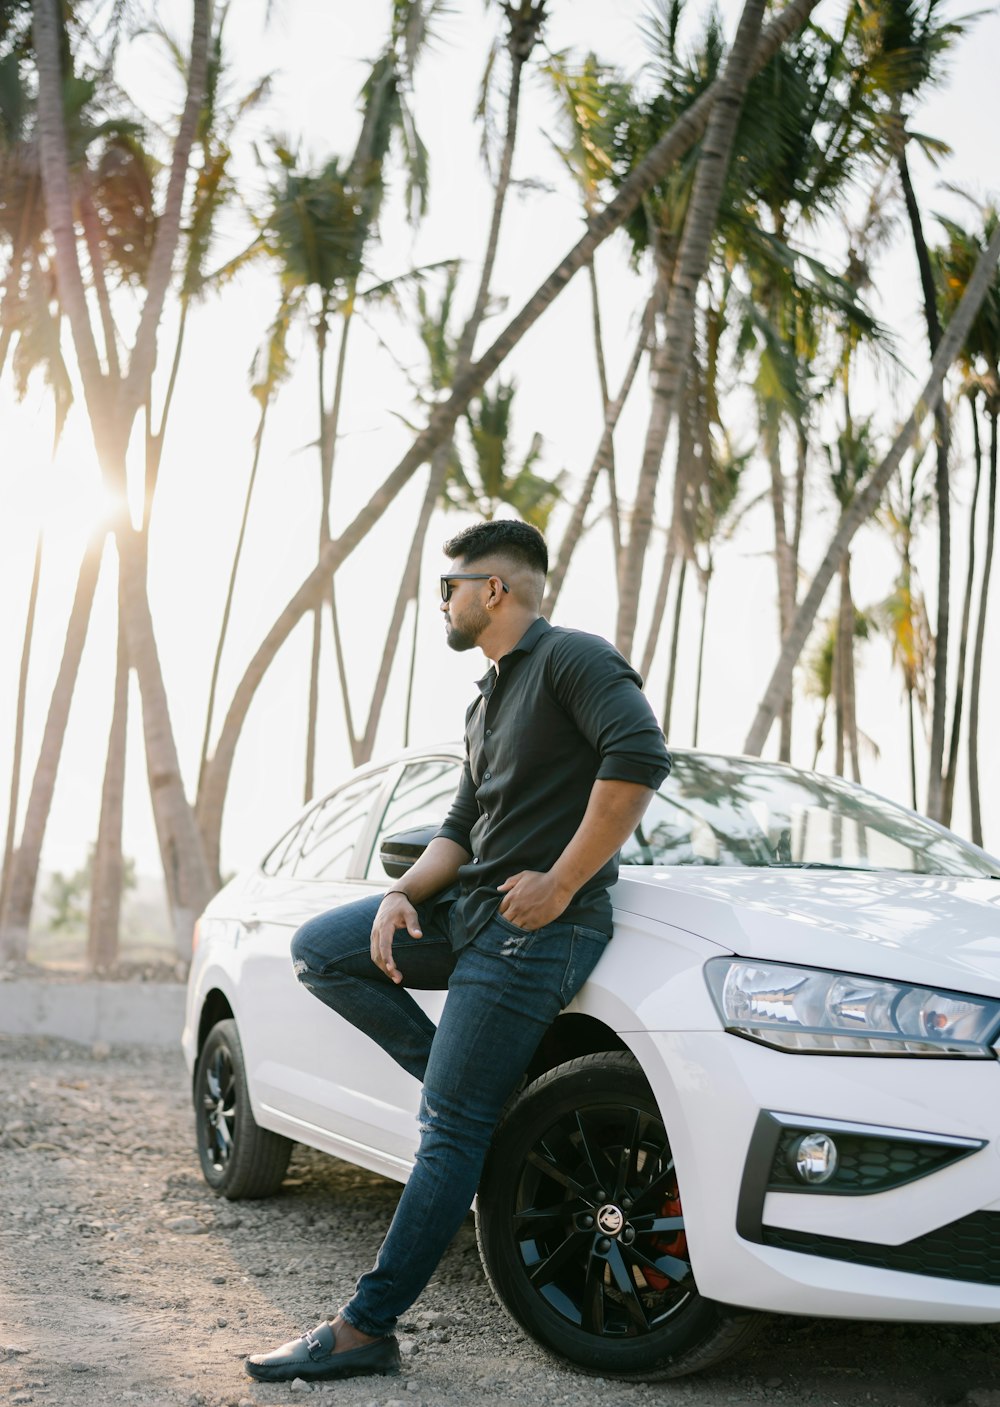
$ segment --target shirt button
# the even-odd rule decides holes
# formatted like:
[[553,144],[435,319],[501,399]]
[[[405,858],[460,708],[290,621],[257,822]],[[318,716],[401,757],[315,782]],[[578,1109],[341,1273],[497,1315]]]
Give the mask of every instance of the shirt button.
[[492,729],[488,728],[485,731],[485,736],[491,736],[492,732]]
[[491,772],[488,771],[484,773],[484,780],[488,780],[491,779]]
[[473,860],[474,865],[475,864],[479,864],[480,862],[480,858],[476,856]]

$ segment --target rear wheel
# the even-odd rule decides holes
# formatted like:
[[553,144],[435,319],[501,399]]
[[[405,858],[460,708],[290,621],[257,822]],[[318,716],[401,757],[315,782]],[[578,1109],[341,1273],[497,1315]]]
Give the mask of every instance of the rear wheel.
[[285,1175],[293,1145],[291,1140],[258,1127],[252,1115],[244,1060],[235,1020],[227,1019],[216,1024],[208,1034],[197,1061],[193,1091],[198,1152],[204,1177],[214,1191],[231,1200],[266,1197],[277,1191]]
[[482,1260],[495,1293],[516,1321],[543,1346],[579,1368],[605,1376],[638,1380],[681,1376],[715,1363],[745,1343],[758,1323],[757,1315],[728,1309],[699,1295],[692,1272],[677,1177],[667,1134],[655,1100],[634,1058],[625,1051],[587,1055],[559,1066],[533,1083],[510,1109],[494,1137],[478,1194],[477,1229]]

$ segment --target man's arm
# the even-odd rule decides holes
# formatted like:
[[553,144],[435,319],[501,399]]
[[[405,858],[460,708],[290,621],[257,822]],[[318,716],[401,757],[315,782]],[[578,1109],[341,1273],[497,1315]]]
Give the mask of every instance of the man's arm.
[[398,985],[404,979],[392,960],[392,945],[395,931],[405,928],[414,938],[422,937],[415,906],[454,883],[461,865],[467,863],[471,857],[470,853],[455,841],[439,835],[430,842],[423,853],[398,882],[398,888],[386,894],[376,914],[371,933],[371,959]]
[[546,872],[522,871],[511,876],[497,888],[504,894],[499,909],[504,917],[519,927],[534,930],[556,920],[579,890],[621,847],[637,826],[655,793],[653,788],[627,781],[598,779],[594,783],[585,813],[577,830],[551,869]]

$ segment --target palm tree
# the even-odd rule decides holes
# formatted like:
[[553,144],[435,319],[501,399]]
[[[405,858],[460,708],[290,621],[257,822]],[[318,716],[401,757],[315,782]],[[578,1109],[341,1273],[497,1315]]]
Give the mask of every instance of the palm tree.
[[[458,266],[450,266],[437,315],[430,315],[422,290],[418,289],[419,328],[428,355],[427,392],[434,401],[468,371],[479,329],[486,318],[504,211],[511,181],[519,119],[523,72],[539,40],[546,16],[544,0],[519,0],[519,4],[503,4],[507,28],[504,42],[510,69],[505,104],[504,131],[496,168],[491,219],[472,310],[456,338],[450,332],[449,323],[457,286]],[[420,570],[426,536],[434,509],[441,503],[447,482],[457,463],[450,435],[432,453],[428,479],[384,642],[381,659],[362,735],[357,739],[351,727],[351,743],[356,763],[367,760],[372,756],[405,617],[411,602],[414,608],[413,632],[414,652],[419,609],[418,594]],[[479,112],[484,128],[483,153],[491,167],[490,134],[491,91],[500,43],[499,39],[492,50],[483,81]],[[404,735],[409,735],[410,692],[413,684],[415,653],[411,655]]]
[[[952,20],[943,18],[944,0],[879,0],[866,15],[869,23],[861,28],[870,49],[869,71],[873,85],[880,89],[888,104],[882,120],[882,133],[898,169],[919,272],[929,348],[933,356],[942,335],[931,259],[909,170],[906,146],[914,140],[934,157],[947,150],[942,143],[912,133],[908,125],[913,108],[927,89],[939,81],[949,50],[968,29],[973,16]],[[938,599],[935,635],[934,674],[927,814],[939,819],[942,809],[950,611],[950,487],[949,464],[950,426],[943,396],[936,407],[938,538]]]
[[931,504],[931,495],[917,485],[922,456],[914,455],[909,474],[897,472],[887,489],[886,500],[878,515],[887,529],[899,555],[899,568],[890,593],[876,609],[875,616],[888,635],[892,660],[902,673],[907,704],[911,806],[918,810],[916,751],[916,713],[925,716],[932,644],[929,619],[913,561],[913,545],[916,533]]
[[[834,770],[839,775],[845,775],[845,744],[850,756],[853,781],[860,782],[860,764],[857,726],[854,646],[856,613],[851,586],[851,561],[849,549],[845,551],[838,565],[840,600],[837,621],[837,646],[834,657],[834,694],[837,729]],[[842,513],[848,510],[861,484],[870,478],[875,460],[871,419],[855,423],[848,412],[847,421],[834,446],[826,446],[830,483]]]
[[[239,122],[261,102],[269,90],[269,79],[259,80],[246,94],[229,97],[223,37],[229,4],[215,12],[204,96],[196,138],[199,162],[183,237],[183,264],[178,293],[179,311],[178,328],[158,424],[154,429],[151,395],[146,401],[144,497],[141,534],[145,554],[167,430],[170,421],[190,310],[219,280],[207,270],[220,213],[236,194],[231,168],[234,140]],[[91,867],[88,955],[92,967],[106,969],[117,960],[119,922],[125,865],[121,852],[128,708],[128,653],[119,610],[119,633],[112,715],[98,829]],[[92,261],[122,269],[118,246],[148,248],[153,204],[150,161],[134,142],[123,167],[120,153],[109,174],[99,169],[96,198],[90,205],[88,249]],[[185,87],[188,79],[188,54],[163,26],[154,22],[150,31],[163,42]],[[114,346],[109,307],[105,319],[107,345]],[[140,239],[135,238],[136,210],[147,216],[139,225]],[[123,170],[132,178],[122,181]]]
[[[26,78],[30,45],[26,44],[5,56],[0,91],[0,118],[5,196],[1,226],[10,239],[11,255],[3,306],[3,357],[12,345],[16,394],[23,395],[32,372],[41,367],[55,397],[54,443],[58,443],[73,394],[61,347],[62,310],[44,206],[37,139],[28,126],[34,107]],[[55,688],[52,694],[17,851],[14,842],[22,753],[24,716],[42,543],[39,535],[21,661],[10,801],[0,893],[0,944],[10,956],[24,957],[42,847],[81,653],[84,647],[106,532],[99,531],[84,552]],[[87,78],[69,84],[64,106],[72,197],[81,219],[91,265],[104,268],[95,227],[95,202],[115,199],[118,179],[127,179],[135,124],[105,115],[107,96],[100,78]],[[141,250],[134,209],[130,239],[125,239],[125,222],[119,220],[118,271],[126,277],[134,271],[126,250]],[[107,331],[104,300],[101,313]]]
[[911,413],[884,459],[855,496],[842,517],[811,584],[798,610],[757,710],[743,748],[749,754],[759,754],[791,685],[793,670],[828,587],[857,529],[871,518],[891,478],[916,439],[925,416],[932,412],[943,392],[944,379],[964,343],[971,326],[993,280],[1000,251],[1000,225],[981,254],[961,300],[946,329],[931,364],[929,375]]
[[707,266],[739,115],[752,71],[763,19],[763,0],[746,0],[733,44],[719,79],[719,92],[706,129],[669,294],[663,339],[653,361],[656,393],[664,410],[651,421],[644,450],[620,582],[616,643],[625,654],[630,654],[635,627],[643,564],[652,526],[653,507],[666,435],[681,389],[694,336],[696,291]]
[[[994,453],[992,425],[998,382],[997,365],[1000,354],[1000,286],[995,282],[987,294],[967,337],[961,360],[965,378],[965,393],[972,419],[974,458],[974,481],[969,515],[968,558],[959,643],[959,655],[948,756],[942,784],[942,820],[950,825],[956,776],[976,559],[976,515],[981,477],[981,441],[977,401],[982,397],[991,426],[991,464]],[[973,234],[956,222],[939,217],[946,233],[946,243],[931,254],[941,313],[950,314],[964,290],[985,241],[996,226],[999,213],[989,205],[982,210],[983,232]],[[978,693],[982,674],[974,670],[974,704],[970,698],[969,722],[970,780],[974,794],[973,814],[976,819],[979,811],[978,738],[972,738],[972,722],[978,726]],[[985,590],[980,599],[981,621],[977,621],[977,642],[980,626],[985,630]],[[992,532],[987,532],[987,552],[991,550]],[[984,571],[984,585],[988,587],[990,571]],[[991,494],[988,519],[993,511]]]
[[[493,374],[581,268],[585,267],[598,247],[638,209],[644,195],[691,146],[703,132],[718,88],[710,84],[636,167],[613,199],[591,219],[588,229],[482,355],[456,380],[447,399],[436,406],[407,452],[352,521],[324,550],[321,559],[292,595],[259,644],[236,687],[206,775],[198,810],[207,855],[217,857],[223,810],[237,745],[258,686],[303,614],[314,606],[315,596],[379,519],[414,473],[453,433],[455,424],[474,394]],[[807,19],[818,0],[794,0],[766,26],[753,59],[753,69],[758,72]]]
[[[614,108],[621,106],[621,84],[590,52],[579,65],[570,66],[566,53],[552,55],[544,70],[559,99],[564,139],[552,143],[577,187],[585,220],[589,220],[599,207],[602,192],[614,172],[609,125]],[[592,259],[588,267],[595,359],[605,428],[612,404],[607,373],[596,265]],[[610,504],[610,521],[616,566],[621,559],[621,533],[612,424],[611,433],[601,435],[602,468],[607,470]],[[580,501],[580,525],[597,482],[588,475]]]
[[[118,353],[118,333],[104,321],[105,356],[103,365],[87,299],[75,223],[65,111],[62,102],[64,66],[68,53],[56,0],[38,0],[34,7],[34,44],[38,76],[38,139],[43,189],[63,305],[71,330],[95,446],[108,487],[124,501],[126,482],[126,454],[134,419],[146,401],[157,349],[157,336],[180,232],[185,186],[204,93],[210,38],[208,0],[194,0],[188,87],[170,165],[166,192],[146,262],[143,286],[145,294],[127,362]],[[130,664],[136,669],[142,695],[147,764],[153,783],[152,798],[179,953],[189,952],[192,922],[208,898],[210,883],[201,842],[183,786],[146,592],[143,540],[123,518],[116,530],[122,577],[122,599]],[[96,286],[102,281],[103,271],[91,261],[91,276]],[[106,312],[106,299],[98,292],[98,305]]]

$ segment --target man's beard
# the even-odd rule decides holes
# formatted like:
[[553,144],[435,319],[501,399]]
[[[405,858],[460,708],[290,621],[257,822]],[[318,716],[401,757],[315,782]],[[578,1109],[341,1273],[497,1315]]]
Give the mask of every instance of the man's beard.
[[481,634],[490,622],[490,618],[484,609],[480,609],[478,613],[468,610],[462,624],[455,624],[449,619],[446,630],[446,640],[449,647],[457,652],[463,652],[475,647]]

